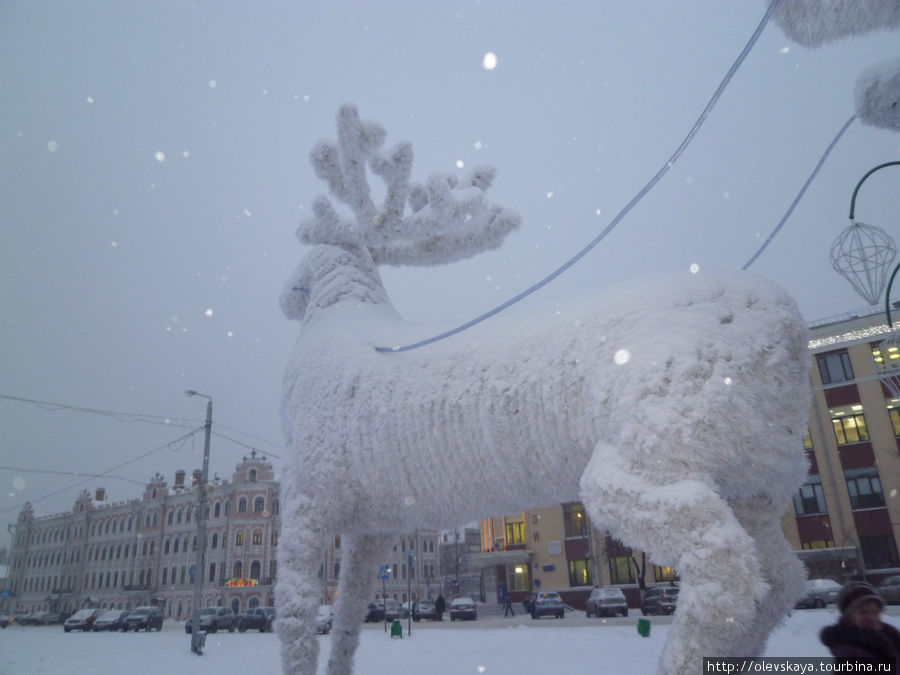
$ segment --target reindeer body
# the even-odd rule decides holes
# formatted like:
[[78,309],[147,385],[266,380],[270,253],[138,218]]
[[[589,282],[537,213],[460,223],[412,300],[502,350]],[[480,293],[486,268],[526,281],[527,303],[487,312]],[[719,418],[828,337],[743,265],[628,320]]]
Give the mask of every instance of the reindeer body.
[[655,564],[675,567],[682,580],[679,608],[658,668],[661,674],[700,672],[702,656],[759,655],[770,632],[802,592],[803,570],[780,531],[780,518],[807,471],[801,443],[809,402],[805,325],[792,300],[777,286],[745,273],[702,274],[644,283],[589,298],[557,312],[531,308],[512,319],[506,315],[419,350],[380,354],[374,347],[406,344],[436,332],[436,327],[406,323],[396,314],[381,283],[372,249],[350,237],[316,244],[281,295],[286,315],[301,320],[300,333],[284,379],[283,421],[292,457],[284,468],[278,598],[284,672],[293,675],[314,675],[318,656],[313,617],[319,601],[317,572],[323,532],[341,533],[343,554],[328,673],[351,674],[363,612],[391,536],[581,498],[595,526],[646,552]]

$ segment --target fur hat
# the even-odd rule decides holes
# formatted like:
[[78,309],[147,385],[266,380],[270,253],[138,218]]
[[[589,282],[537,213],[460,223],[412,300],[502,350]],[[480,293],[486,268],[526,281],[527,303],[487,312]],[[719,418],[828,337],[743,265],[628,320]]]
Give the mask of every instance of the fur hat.
[[847,616],[864,602],[873,600],[878,603],[882,609],[884,606],[884,600],[875,588],[868,583],[856,581],[857,582],[850,582],[843,587],[839,594],[837,601],[837,606],[842,615]]

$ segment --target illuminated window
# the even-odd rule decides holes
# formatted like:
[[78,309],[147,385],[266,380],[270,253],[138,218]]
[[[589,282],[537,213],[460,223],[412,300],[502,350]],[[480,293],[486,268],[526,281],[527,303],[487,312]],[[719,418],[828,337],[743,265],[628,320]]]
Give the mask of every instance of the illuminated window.
[[569,582],[570,586],[592,586],[591,564],[589,559],[574,559],[568,561],[569,575]]
[[890,346],[886,354],[882,354],[879,343],[871,345],[872,354],[876,372],[883,372],[883,371],[900,367],[900,350],[896,345]]
[[587,519],[585,515],[584,508],[581,503],[571,503],[563,505],[565,532],[566,537],[574,537],[585,536],[587,533]]
[[805,450],[813,450],[813,444],[810,433],[808,427],[804,435],[803,442],[803,446]]
[[654,573],[654,577],[656,582],[674,581],[677,580],[677,576],[672,568],[667,566],[659,566],[653,565]]
[[235,541],[235,545],[238,546],[242,546],[243,544],[244,538],[244,534],[242,530],[236,533]]
[[505,523],[506,545],[525,544],[525,525],[523,515],[505,518]]
[[507,586],[509,591],[528,590],[529,586],[528,581],[527,566],[524,564],[507,565]]
[[838,445],[844,445],[869,440],[865,416],[862,412],[862,406],[858,404],[844,406],[830,410],[835,435]]
[[829,548],[834,548],[834,542],[829,539],[823,539],[821,540],[814,540],[801,542],[802,549],[807,550],[811,550]]
[[254,545],[258,545],[262,544],[262,529],[257,529],[253,531],[252,542]]

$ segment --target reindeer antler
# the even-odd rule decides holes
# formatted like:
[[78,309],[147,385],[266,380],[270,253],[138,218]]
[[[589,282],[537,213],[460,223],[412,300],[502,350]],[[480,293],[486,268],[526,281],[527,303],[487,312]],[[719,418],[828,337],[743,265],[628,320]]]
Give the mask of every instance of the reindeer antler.
[[[490,205],[484,195],[494,179],[495,170],[488,166],[477,168],[460,184],[455,176],[433,174],[424,185],[410,184],[413,154],[410,143],[400,143],[386,154],[378,153],[387,134],[378,122],[360,120],[356,106],[345,104],[339,108],[337,116],[338,143],[320,142],[312,150],[311,159],[316,175],[325,180],[332,195],[350,208],[354,216],[352,220],[340,216],[326,197],[318,197],[313,204],[313,217],[300,224],[297,237],[305,244],[359,245],[368,248],[376,264],[401,265],[429,265],[445,263],[469,257],[483,251],[499,247],[506,235],[521,224],[518,215],[497,205]],[[377,208],[372,199],[366,173],[367,163],[372,173],[384,180],[387,189],[383,204]],[[406,214],[407,201],[412,213]]]

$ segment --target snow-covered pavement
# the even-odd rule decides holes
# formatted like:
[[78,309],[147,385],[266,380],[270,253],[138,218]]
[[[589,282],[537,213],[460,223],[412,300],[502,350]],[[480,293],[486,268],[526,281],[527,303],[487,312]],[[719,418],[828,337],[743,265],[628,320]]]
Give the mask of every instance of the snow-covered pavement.
[[[624,672],[653,674],[671,619],[651,616],[651,635],[645,639],[635,631],[639,613],[634,611],[627,619],[585,619],[580,611],[561,620],[547,619],[533,621],[522,614],[510,619],[488,618],[472,622],[412,623],[412,637],[407,636],[404,622],[404,639],[391,639],[380,624],[364,626],[356,661],[358,675],[377,673],[445,675],[521,675],[525,673]],[[0,631],[0,675],[78,675],[101,672],[124,672],[130,675],[189,674],[193,675],[254,674],[268,675],[280,672],[278,636],[253,632],[209,634],[203,656],[190,653],[190,638],[184,631],[182,622],[167,621],[162,632],[118,633],[64,633],[61,627],[13,627]],[[837,619],[836,609],[796,611],[770,640],[767,656],[828,656],[817,638],[819,628]],[[320,636],[320,647],[327,648],[330,637]],[[320,660],[319,674],[325,674],[324,658]],[[889,614],[900,614],[900,608],[890,607]],[[900,616],[886,617],[896,626]]]

